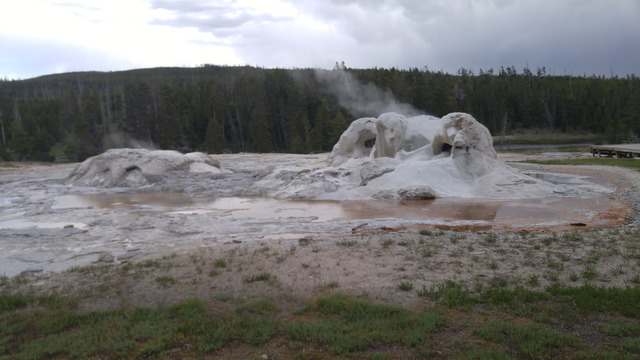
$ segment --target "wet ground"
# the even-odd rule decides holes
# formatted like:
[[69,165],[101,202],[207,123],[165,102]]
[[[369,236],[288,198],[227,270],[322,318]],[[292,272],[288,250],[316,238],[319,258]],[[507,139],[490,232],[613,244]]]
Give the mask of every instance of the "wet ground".
[[[75,266],[126,261],[165,252],[218,244],[335,235],[379,229],[394,230],[428,228],[462,230],[509,231],[562,231],[577,228],[597,228],[614,226],[623,222],[629,209],[615,198],[615,185],[604,176],[529,170],[530,175],[558,184],[591,182],[603,191],[590,197],[572,198],[565,197],[517,200],[459,199],[441,199],[417,201],[325,201],[279,200],[270,198],[241,196],[189,196],[182,192],[128,193],[101,193],[93,189],[78,190],[63,185],[63,181],[74,165],[16,167],[0,169],[0,275],[12,276],[23,272],[62,271]],[[238,168],[240,161],[256,161],[256,168],[272,161],[269,155],[253,160],[243,154],[234,157],[222,158]]]
[[[604,215],[620,205],[608,195],[586,199],[564,198],[503,200],[481,199],[438,199],[430,200],[354,201],[286,200],[261,197],[193,197],[180,193],[153,193],[65,195],[56,198],[53,210],[80,208],[111,210],[126,209],[136,213],[151,212],[197,216],[208,218],[251,219],[273,219],[277,221],[284,219],[297,219],[303,222],[321,223],[348,220],[398,219],[417,220],[423,224],[444,225],[480,225],[490,229],[509,230],[525,229],[535,226],[561,227],[572,224],[581,224],[592,227],[605,227],[617,225],[620,221]],[[13,226],[19,226],[21,221],[17,221]],[[22,227],[31,226],[28,221]],[[84,225],[76,224],[78,228]]]

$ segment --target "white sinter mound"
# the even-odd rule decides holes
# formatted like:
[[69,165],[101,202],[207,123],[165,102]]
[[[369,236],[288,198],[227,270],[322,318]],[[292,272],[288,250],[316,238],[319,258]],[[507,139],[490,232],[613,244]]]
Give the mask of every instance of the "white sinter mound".
[[395,113],[385,113],[376,118],[362,118],[354,121],[342,135],[329,156],[327,167],[302,173],[292,181],[278,181],[280,172],[276,170],[257,184],[271,188],[274,195],[279,197],[346,200],[365,199],[427,199],[437,197],[478,198],[537,198],[562,193],[565,189],[545,181],[534,179],[504,164],[496,155],[489,130],[467,113],[451,113],[442,118],[424,115],[408,117]]
[[438,197],[473,198],[538,198],[558,195],[570,191],[564,187],[530,177],[504,164],[495,153],[489,131],[469,114],[453,113],[441,118],[426,115],[409,117],[394,113],[385,113],[376,118],[363,118],[355,120],[343,134],[323,165],[313,162],[283,162],[268,166],[260,166],[260,156],[243,165],[230,163],[221,171],[219,163],[209,155],[198,153],[183,154],[173,151],[150,151],[142,149],[113,149],[85,161],[67,177],[67,184],[86,186],[157,189],[177,189],[193,195],[241,196],[246,195],[259,195],[295,199],[357,200],[376,199],[428,199]]
[[209,155],[202,153],[191,153],[185,154],[175,151],[160,150],[132,149],[111,149],[99,155],[89,158],[73,170],[67,178],[65,183],[81,186],[128,187],[136,187],[145,186],[159,182],[166,176],[181,174],[221,174],[219,162]]

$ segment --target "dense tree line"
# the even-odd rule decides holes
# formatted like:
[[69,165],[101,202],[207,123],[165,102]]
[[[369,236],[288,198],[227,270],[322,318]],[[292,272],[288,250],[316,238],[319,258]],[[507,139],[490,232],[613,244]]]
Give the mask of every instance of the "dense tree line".
[[637,140],[640,130],[640,79],[634,75],[623,78],[595,76],[549,76],[543,67],[533,71],[526,68],[518,73],[514,67],[480,70],[478,74],[463,68],[454,74],[415,69],[349,69],[339,65],[333,70],[295,69],[272,69],[205,65],[197,68],[160,68],[113,72],[88,72],[59,74],[18,81],[0,80],[0,158],[4,160],[54,160],[79,161],[113,147],[147,145],[183,151],[230,152],[293,152],[298,153],[328,151],[355,117],[380,115],[361,113],[344,106],[324,76],[333,72],[344,72],[361,84],[371,84],[426,113],[438,116],[457,111],[469,112],[496,134],[517,127],[545,127],[568,132],[586,131],[601,135],[609,141]]

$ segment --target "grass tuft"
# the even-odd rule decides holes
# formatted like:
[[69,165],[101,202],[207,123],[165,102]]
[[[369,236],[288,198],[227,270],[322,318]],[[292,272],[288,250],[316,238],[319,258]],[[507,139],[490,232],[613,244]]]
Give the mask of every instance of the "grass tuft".
[[173,277],[169,276],[162,276],[160,277],[156,277],[155,280],[162,288],[168,288],[176,284],[176,280]]
[[216,259],[214,262],[214,267],[217,268],[226,268],[227,266],[227,262],[225,259],[219,258],[221,259]]
[[334,354],[347,354],[367,349],[380,344],[390,344],[399,343],[412,347],[420,346],[427,341],[429,334],[444,324],[444,320],[440,316],[411,311],[390,305],[378,304],[355,299],[343,294],[335,294],[319,299],[299,315],[316,316],[320,319],[311,321],[295,321],[285,326],[284,330],[287,337],[294,341],[311,342],[328,346],[330,351]]
[[346,247],[351,247],[356,245],[358,241],[354,240],[349,240],[345,239],[343,240],[336,241],[336,245]]
[[244,278],[244,282],[246,283],[250,283],[262,281],[268,281],[272,279],[272,275],[268,273],[264,272],[259,274],[249,276]]
[[12,311],[26,307],[31,300],[25,296],[21,295],[0,295],[0,313],[8,311]]
[[403,291],[410,291],[414,288],[414,284],[412,282],[406,281],[402,281],[398,286],[399,289]]
[[457,283],[451,280],[444,281],[446,282],[428,288],[424,287],[418,291],[418,295],[436,301],[449,307],[460,306],[467,306],[476,302],[476,300],[466,286]]
[[499,321],[495,322],[491,322],[475,329],[475,333],[486,340],[497,343],[505,343],[510,347],[515,348],[520,355],[526,359],[541,359],[556,358],[561,352],[554,354],[556,349],[561,348],[571,349],[569,348],[583,347],[583,345],[577,338],[559,331],[553,330],[537,324],[519,325]]

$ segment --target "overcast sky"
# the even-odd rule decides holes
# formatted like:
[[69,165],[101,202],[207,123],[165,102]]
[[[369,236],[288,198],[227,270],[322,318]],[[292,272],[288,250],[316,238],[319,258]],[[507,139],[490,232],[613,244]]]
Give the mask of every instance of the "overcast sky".
[[592,75],[640,75],[640,0],[1,0],[0,5],[0,78],[19,79],[54,73],[91,70],[108,71],[164,66],[196,66],[204,64],[294,68],[332,68],[335,63],[344,61],[347,67],[360,68],[381,67],[416,68],[455,73],[462,67],[473,70],[515,66],[519,73],[526,65],[533,71],[544,65],[551,74]]

